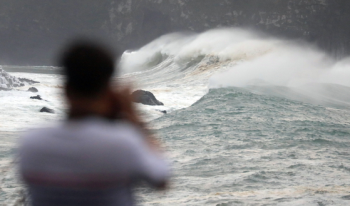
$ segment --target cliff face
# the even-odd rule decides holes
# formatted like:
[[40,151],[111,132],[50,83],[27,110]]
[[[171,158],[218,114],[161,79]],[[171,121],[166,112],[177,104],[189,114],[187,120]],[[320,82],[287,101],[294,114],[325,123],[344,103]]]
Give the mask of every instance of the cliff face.
[[52,58],[57,50],[63,43],[65,39],[69,38],[73,35],[88,33],[92,35],[107,35],[100,32],[101,26],[107,17],[106,12],[108,8],[106,6],[108,2],[89,0],[80,1],[76,0],[69,1],[67,0],[60,1],[34,0],[0,0],[0,64],[30,64],[35,65],[52,64]]
[[253,28],[264,32],[283,37],[306,40],[316,44],[323,49],[335,55],[342,56],[350,54],[350,24],[346,21],[350,20],[350,1],[346,0],[98,0],[80,0],[58,1],[36,0],[1,0],[0,5],[0,64],[52,64],[52,56],[66,39],[78,34],[86,34],[107,40],[118,46],[121,50],[138,47],[165,33],[176,31],[193,31],[198,32],[212,28],[234,26]]
[[218,27],[230,27],[230,26],[251,28],[265,32],[274,35],[296,39],[303,39],[315,43],[320,47],[333,54],[342,56],[350,54],[350,27],[347,21],[350,20],[350,14],[346,11],[350,11],[350,1],[342,0],[214,0],[145,0],[141,1],[131,0],[125,0],[122,2],[113,2],[108,14],[113,17],[113,21],[108,22],[109,27],[113,33],[117,35],[117,41],[126,46],[138,46],[162,34],[172,31],[184,30],[201,31]]

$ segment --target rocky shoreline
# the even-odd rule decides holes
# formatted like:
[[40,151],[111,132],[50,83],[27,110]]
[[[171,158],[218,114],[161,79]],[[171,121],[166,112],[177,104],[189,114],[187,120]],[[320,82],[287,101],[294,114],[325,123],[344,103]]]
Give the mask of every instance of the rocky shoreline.
[[[13,76],[9,74],[3,69],[0,66],[0,91],[10,91],[17,87],[22,87],[26,85],[31,85],[35,84],[40,83],[40,82],[25,78],[21,78]],[[164,105],[163,103],[156,99],[156,98],[152,92],[141,90],[136,90],[131,94],[133,102],[151,106],[160,106]],[[40,110],[40,112],[54,113],[56,112],[52,109],[45,107]],[[29,87],[27,91],[30,92],[35,93],[39,92],[37,88],[33,87]],[[48,101],[43,99],[41,99],[43,98],[39,95],[35,95],[37,96],[31,96],[30,99]],[[168,112],[164,110],[162,110],[158,112],[165,114]]]

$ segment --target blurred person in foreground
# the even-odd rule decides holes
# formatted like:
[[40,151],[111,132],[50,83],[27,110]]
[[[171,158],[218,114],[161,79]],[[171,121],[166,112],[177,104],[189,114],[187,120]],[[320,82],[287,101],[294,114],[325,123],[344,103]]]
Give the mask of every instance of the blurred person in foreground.
[[68,112],[67,119],[57,126],[37,129],[28,132],[21,138],[19,152],[20,159],[19,166],[20,174],[27,186],[29,197],[29,205],[84,205],[123,206],[136,205],[132,194],[132,189],[135,183],[145,181],[158,188],[164,188],[169,176],[169,168],[161,155],[157,145],[135,113],[130,96],[130,90],[126,89],[115,90],[111,80],[113,75],[115,58],[109,51],[100,46],[90,42],[77,42],[70,45],[63,53],[60,61],[65,77],[64,89],[68,106]]

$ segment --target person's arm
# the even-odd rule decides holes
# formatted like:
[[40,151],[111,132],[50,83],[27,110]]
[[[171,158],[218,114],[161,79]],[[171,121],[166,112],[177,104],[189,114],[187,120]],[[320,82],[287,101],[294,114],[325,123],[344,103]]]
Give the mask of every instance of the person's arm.
[[112,104],[113,105],[112,114],[118,115],[114,118],[120,118],[132,124],[134,126],[130,129],[133,142],[131,152],[135,162],[134,169],[135,173],[145,180],[158,188],[165,188],[166,183],[170,176],[169,167],[167,163],[164,159],[161,154],[161,149],[159,143],[147,127],[147,124],[141,120],[136,111],[132,102],[131,91],[131,86],[127,86],[116,91],[110,91]]
[[[167,183],[170,177],[170,168],[168,163],[162,155],[158,145],[154,143],[149,143],[147,139],[142,138],[138,137],[133,142],[133,158],[135,161],[134,170],[137,175],[138,176],[150,184],[159,189],[163,189],[166,188]],[[135,130],[135,136],[142,136],[142,134]]]

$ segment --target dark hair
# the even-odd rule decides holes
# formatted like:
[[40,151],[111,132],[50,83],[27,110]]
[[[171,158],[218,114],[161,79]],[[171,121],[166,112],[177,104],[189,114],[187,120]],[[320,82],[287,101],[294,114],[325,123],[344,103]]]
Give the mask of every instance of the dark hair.
[[60,67],[63,67],[63,73],[66,77],[66,87],[76,95],[84,97],[94,97],[100,93],[103,89],[107,87],[112,76],[113,75],[116,58],[118,56],[114,56],[112,52],[97,44],[87,41],[81,41],[70,44],[64,52],[59,60]]

